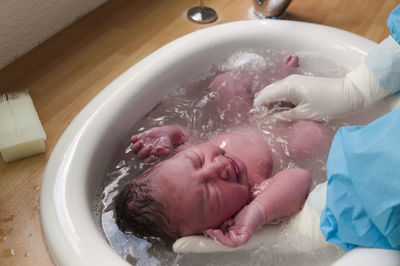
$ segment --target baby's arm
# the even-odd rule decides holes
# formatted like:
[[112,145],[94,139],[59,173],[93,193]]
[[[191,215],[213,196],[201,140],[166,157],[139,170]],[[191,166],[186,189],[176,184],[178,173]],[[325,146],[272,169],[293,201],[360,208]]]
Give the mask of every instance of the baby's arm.
[[169,155],[173,151],[174,145],[179,145],[184,143],[188,139],[188,135],[187,130],[182,127],[175,125],[167,125],[153,128],[138,134],[131,137],[132,146],[132,150],[139,158],[145,162],[152,162],[158,157]]
[[290,168],[292,169],[284,170],[279,172],[271,178],[266,180],[261,183],[261,193],[254,198],[253,202],[260,204],[262,211],[265,223],[284,217],[292,215],[301,209],[309,193],[311,182],[311,178],[308,171],[300,168]]
[[328,152],[333,136],[333,131],[321,124],[316,122],[303,120],[304,121],[299,121],[293,124],[285,133],[287,137],[287,143],[290,157],[298,159],[306,159],[311,157],[320,156],[325,154]]
[[291,215],[301,209],[308,195],[311,183],[311,179],[308,171],[301,169],[288,169],[278,173],[271,178],[266,180],[261,183],[261,193],[254,198],[254,200],[247,205],[236,214],[235,217],[225,222],[220,229],[210,229],[206,231],[207,234],[223,244],[232,247],[243,245],[248,241],[252,234],[260,228],[264,224],[282,217]]

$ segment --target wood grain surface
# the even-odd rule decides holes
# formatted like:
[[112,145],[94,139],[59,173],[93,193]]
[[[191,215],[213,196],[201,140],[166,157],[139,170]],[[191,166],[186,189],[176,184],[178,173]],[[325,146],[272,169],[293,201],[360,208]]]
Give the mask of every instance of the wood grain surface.
[[[40,226],[39,209],[39,197],[42,175],[52,150],[65,129],[82,108],[98,93],[120,74],[144,57],[165,44],[181,36],[199,29],[217,24],[240,20],[256,19],[251,11],[252,0],[209,0],[204,3],[215,9],[219,16],[216,22],[205,25],[194,24],[186,19],[186,13],[189,8],[199,4],[199,1],[189,0],[164,1],[160,0],[111,0],[93,11],[35,48],[0,71],[0,92],[28,89],[32,97],[47,136],[46,153],[7,164],[0,159],[0,265],[54,265],[46,247]],[[293,0],[286,13],[286,19],[316,23],[331,26],[355,33],[376,42],[382,41],[389,33],[386,24],[386,19],[393,8],[400,4],[400,0]]]

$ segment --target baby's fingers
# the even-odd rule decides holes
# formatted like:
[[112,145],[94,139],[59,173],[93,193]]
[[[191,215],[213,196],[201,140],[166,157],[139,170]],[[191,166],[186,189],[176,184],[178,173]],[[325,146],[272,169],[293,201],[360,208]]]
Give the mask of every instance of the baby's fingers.
[[231,218],[229,219],[223,223],[220,227],[220,229],[224,232],[228,231],[228,228],[234,225],[234,223],[235,223],[233,218]]
[[144,143],[144,141],[143,140],[139,140],[135,142],[131,142],[133,143],[132,147],[132,151],[135,153],[139,152],[142,147],[143,147]]
[[216,229],[208,229],[206,232],[206,234],[218,242],[224,245],[231,247],[235,247],[238,246],[234,244],[231,240],[230,236],[230,232],[226,233],[226,234],[221,231],[222,230]]
[[137,153],[138,158],[143,159],[144,159],[150,155],[152,155],[153,148],[154,148],[152,144],[150,144],[146,146]]
[[153,155],[148,156],[146,159],[142,160],[146,163],[150,163],[154,161],[155,161],[156,157]]
[[168,155],[172,152],[172,148],[167,146],[157,146],[156,151],[158,156],[164,156]]
[[131,143],[133,143],[138,142],[136,141],[143,139],[141,138],[142,134],[135,134],[137,135],[133,135],[131,138]]
[[207,235],[215,240],[219,242],[219,238],[220,240],[222,235],[223,237],[223,232],[221,230],[217,229],[209,229],[205,231],[206,235]]

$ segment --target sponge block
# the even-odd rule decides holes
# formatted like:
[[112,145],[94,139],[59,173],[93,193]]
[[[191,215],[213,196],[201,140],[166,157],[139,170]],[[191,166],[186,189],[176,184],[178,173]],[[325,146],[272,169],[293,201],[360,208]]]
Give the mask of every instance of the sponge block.
[[5,161],[8,162],[44,152],[45,148],[44,142],[46,136],[34,106],[32,100],[27,91],[9,93],[0,96],[0,151]]

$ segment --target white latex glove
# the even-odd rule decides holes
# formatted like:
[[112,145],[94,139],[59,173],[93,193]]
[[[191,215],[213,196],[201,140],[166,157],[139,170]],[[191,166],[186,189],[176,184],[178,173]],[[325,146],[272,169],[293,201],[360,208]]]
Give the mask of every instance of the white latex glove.
[[390,94],[385,89],[381,87],[375,73],[370,70],[364,62],[354,70],[349,73],[343,78],[326,78],[297,75],[291,75],[284,79],[266,87],[257,94],[254,101],[254,106],[269,105],[280,101],[291,102],[295,107],[287,111],[280,112],[275,114],[276,117],[285,120],[308,119],[320,120],[340,117],[361,109],[385,97]]
[[178,239],[173,245],[174,252],[181,253],[193,252],[196,253],[203,253],[229,251],[252,249],[262,246],[273,247],[276,252],[282,253],[311,252],[323,248],[336,248],[335,245],[326,242],[319,228],[320,219],[320,215],[325,204],[326,192],[326,182],[314,188],[310,194],[302,210],[281,223],[265,225],[252,236],[246,244],[235,248],[232,248],[219,243],[208,237],[202,236],[189,236]]

